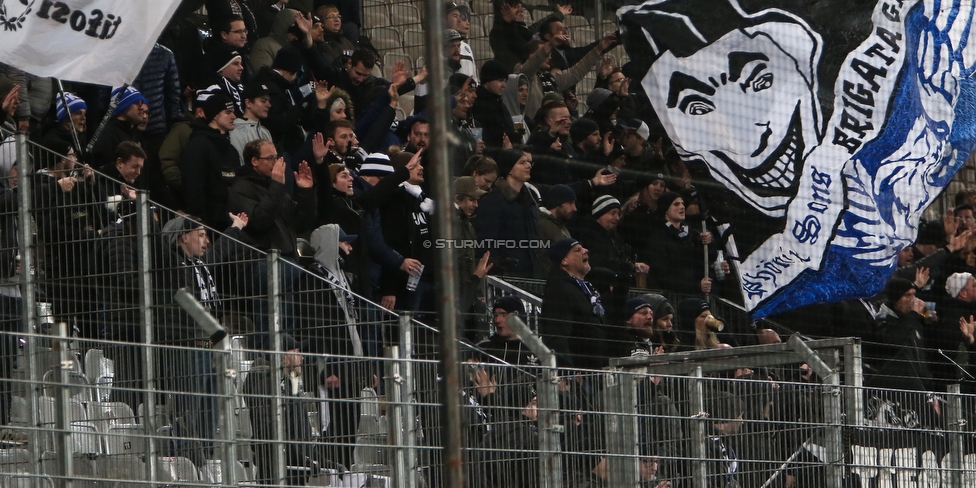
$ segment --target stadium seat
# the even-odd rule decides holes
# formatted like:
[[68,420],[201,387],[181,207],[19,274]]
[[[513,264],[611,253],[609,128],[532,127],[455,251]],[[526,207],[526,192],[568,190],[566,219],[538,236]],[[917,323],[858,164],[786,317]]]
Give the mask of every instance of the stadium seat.
[[471,11],[479,15],[491,14],[493,11],[491,0],[472,0],[471,5]]
[[377,50],[382,51],[399,50],[401,46],[400,32],[392,27],[376,27],[370,30],[370,39],[373,45]]
[[128,404],[121,402],[92,402],[88,407],[91,421],[101,433],[107,432],[114,424],[136,424],[136,416]]
[[386,5],[374,5],[364,7],[364,27],[371,29],[377,27],[390,26],[390,19],[389,12]]
[[199,481],[197,469],[192,461],[184,457],[157,457],[157,478],[161,481],[169,482],[172,481]]
[[585,46],[595,41],[595,30],[591,27],[577,27],[572,29],[569,37],[573,40],[573,44],[577,46]]
[[412,29],[408,29],[403,32],[403,47],[406,52],[411,58],[416,59],[424,55],[425,34],[422,30]]
[[408,29],[416,28],[422,25],[421,17],[419,9],[415,6],[411,4],[395,4],[391,6],[390,15],[391,25],[398,28],[402,32]]
[[564,25],[568,28],[583,27],[589,27],[589,22],[587,18],[579,15],[570,15],[565,17],[563,21]]
[[413,67],[413,62],[411,57],[405,54],[395,53],[385,53],[383,56],[383,77],[388,80],[392,79],[392,75],[395,64],[398,61],[403,61],[405,70],[409,71]]

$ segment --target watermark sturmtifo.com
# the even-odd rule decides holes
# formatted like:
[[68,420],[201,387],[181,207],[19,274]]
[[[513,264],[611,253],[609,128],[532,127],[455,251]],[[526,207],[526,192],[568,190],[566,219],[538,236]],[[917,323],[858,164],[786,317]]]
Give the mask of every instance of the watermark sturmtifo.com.
[[424,242],[425,247],[439,249],[453,248],[454,249],[548,249],[551,243],[547,240],[526,239],[522,240],[484,239],[470,240],[472,239],[436,239],[436,240]]

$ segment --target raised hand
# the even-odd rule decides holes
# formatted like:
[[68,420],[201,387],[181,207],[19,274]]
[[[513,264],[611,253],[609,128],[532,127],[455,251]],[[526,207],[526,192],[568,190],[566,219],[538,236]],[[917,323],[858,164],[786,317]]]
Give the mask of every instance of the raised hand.
[[[307,189],[313,187],[314,181],[310,167],[306,161],[303,161],[299,166],[298,171],[294,173],[295,177],[295,184],[300,188]],[[283,183],[284,172],[282,168],[282,181]],[[281,159],[281,160],[283,164],[283,159]]]
[[284,184],[285,182],[285,162],[283,157],[279,157],[276,161],[272,169],[271,175],[271,179],[279,183]]
[[314,159],[317,164],[321,164],[327,154],[330,148],[326,145],[324,137],[321,132],[317,132],[312,139],[312,147]]

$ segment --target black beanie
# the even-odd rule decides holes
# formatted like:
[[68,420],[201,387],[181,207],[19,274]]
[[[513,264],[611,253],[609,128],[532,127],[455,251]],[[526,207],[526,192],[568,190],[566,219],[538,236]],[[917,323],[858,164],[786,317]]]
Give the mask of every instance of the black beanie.
[[695,297],[690,297],[681,301],[678,305],[677,313],[675,318],[677,319],[675,326],[676,329],[690,331],[694,330],[694,324],[695,320],[701,313],[710,309],[709,304],[703,299]]
[[221,91],[211,96],[204,101],[202,107],[205,115],[205,119],[208,123],[214,119],[218,114],[226,110],[234,110],[235,106],[233,100],[225,93]]
[[682,196],[677,192],[669,191],[664,193],[658,198],[657,203],[657,209],[659,213],[664,214],[668,211],[667,210],[677,198],[679,198]]
[[913,282],[903,278],[892,278],[886,285],[883,292],[888,303],[892,304],[896,302],[906,294],[910,290],[914,288]]
[[517,313],[523,316],[526,314],[523,302],[515,296],[509,295],[496,299],[493,305],[492,309],[502,309],[509,313]]
[[507,80],[509,75],[511,74],[499,60],[491,59],[484,63],[479,74],[480,74],[480,80],[482,84],[497,80]]
[[646,294],[641,296],[651,304],[655,321],[669,314],[674,314],[674,308],[666,298],[659,294]]
[[524,152],[518,149],[510,148],[509,149],[505,149],[497,153],[495,160],[498,166],[498,177],[503,178],[508,175],[508,174],[520,158],[524,157]]
[[582,141],[595,131],[601,130],[597,122],[591,119],[583,117],[572,123],[569,133],[573,144],[576,144]]
[[303,62],[301,54],[293,47],[289,46],[284,46],[276,54],[272,66],[273,69],[279,69],[296,73],[300,73],[302,70]]

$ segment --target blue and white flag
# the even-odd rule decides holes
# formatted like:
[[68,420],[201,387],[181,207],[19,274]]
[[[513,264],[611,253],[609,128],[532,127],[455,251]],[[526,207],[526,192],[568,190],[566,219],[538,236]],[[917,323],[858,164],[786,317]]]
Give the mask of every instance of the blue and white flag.
[[34,75],[113,86],[131,82],[137,75],[158,37],[179,5],[180,0],[153,0],[149,1],[127,0],[0,0],[0,62],[10,65]]
[[915,241],[921,214],[965,162],[976,142],[976,94],[972,77],[976,63],[976,36],[973,1],[900,0],[869,2],[831,1],[813,2],[725,0],[650,0],[617,10],[623,39],[631,61],[625,70],[640,83],[673,144],[692,173],[714,217],[732,228],[732,242],[744,305],[758,318],[813,303],[869,296],[879,292],[896,265],[897,252]]

